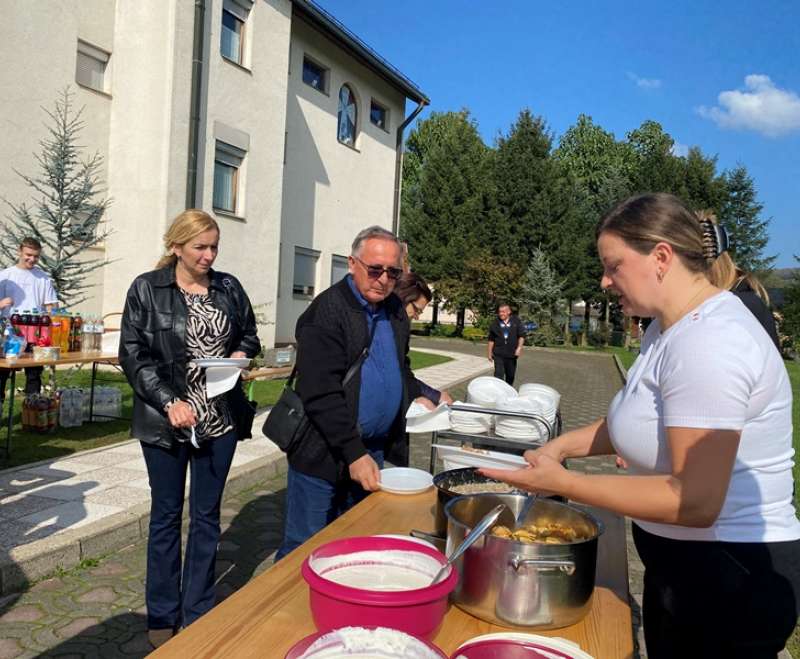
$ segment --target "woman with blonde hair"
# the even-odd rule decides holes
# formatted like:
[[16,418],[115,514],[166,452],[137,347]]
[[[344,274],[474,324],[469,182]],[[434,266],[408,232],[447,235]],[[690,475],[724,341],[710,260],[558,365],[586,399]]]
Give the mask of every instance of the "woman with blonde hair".
[[[237,441],[249,437],[254,410],[245,398],[240,381],[228,393],[211,398],[207,397],[205,372],[191,360],[203,358],[254,357],[260,348],[253,311],[247,295],[234,276],[211,269],[218,253],[220,231],[215,219],[201,210],[189,209],[176,216],[164,237],[165,253],[154,270],[138,276],[129,289],[122,318],[119,361],[135,394],[130,436],[140,440],[148,472],[151,494],[151,510],[148,541],[146,592],[148,635],[154,647],[163,643],[180,628],[190,624],[214,606],[214,576],[217,544],[220,536],[220,502]],[[185,558],[181,567],[181,527],[187,467],[192,469],[189,493],[190,519]]]
[[[515,471],[481,469],[484,474],[531,491],[558,494],[579,503],[602,507],[632,518],[633,537],[644,566],[643,623],[648,656],[654,659],[685,657],[775,658],[793,631],[800,611],[800,523],[793,503],[792,392],[786,368],[764,329],[736,296],[711,281],[711,269],[719,250],[708,247],[715,239],[676,196],[646,193],[623,201],[602,219],[597,230],[597,249],[604,268],[600,286],[615,293],[625,314],[653,318],[642,340],[640,354],[629,371],[626,384],[611,403],[607,417],[564,434],[525,456],[529,468]],[[616,453],[628,462],[629,475],[584,474],[561,466],[564,459]]]

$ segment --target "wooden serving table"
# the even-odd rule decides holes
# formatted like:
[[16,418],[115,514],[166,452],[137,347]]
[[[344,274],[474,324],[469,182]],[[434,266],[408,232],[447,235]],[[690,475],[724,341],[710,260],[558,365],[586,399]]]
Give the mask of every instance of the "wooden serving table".
[[10,392],[8,398],[8,404],[5,452],[6,457],[10,456],[10,445],[13,428],[13,413],[15,393],[15,380],[16,372],[22,369],[49,366],[55,374],[55,367],[63,365],[85,364],[92,363],[92,370],[90,394],[90,421],[97,415],[93,414],[95,388],[98,364],[105,364],[115,366],[119,365],[117,353],[85,352],[68,352],[56,359],[48,359],[36,360],[31,356],[26,355],[15,359],[0,359],[0,368],[11,369],[10,384]]
[[[323,544],[344,537],[388,533],[406,534],[412,529],[433,530],[436,492],[433,488],[419,495],[403,496],[382,492],[374,493],[272,567],[255,578],[151,655],[159,659],[241,658],[250,657],[281,659],[293,644],[316,631],[308,603],[308,588],[300,573],[300,566],[311,551]],[[519,628],[514,629],[570,639],[597,659],[629,658],[633,656],[631,615],[628,600],[627,562],[624,522],[622,518],[597,510],[596,515],[606,524],[606,530],[599,542],[596,586],[590,614],[576,625],[556,630],[542,631]],[[440,629],[433,642],[448,654],[469,638],[482,634],[512,629],[481,621],[451,604]]]

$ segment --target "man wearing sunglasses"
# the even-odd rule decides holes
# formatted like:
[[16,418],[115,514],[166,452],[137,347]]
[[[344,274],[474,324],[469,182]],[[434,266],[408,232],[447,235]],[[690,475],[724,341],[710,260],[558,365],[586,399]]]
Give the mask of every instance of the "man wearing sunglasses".
[[[408,357],[410,325],[402,302],[392,293],[402,272],[402,247],[394,234],[377,226],[362,230],[352,243],[348,275],[318,296],[298,320],[296,329],[298,374],[296,387],[312,429],[287,457],[289,462],[284,538],[276,556],[276,560],[298,546],[372,491],[377,490],[385,455],[395,464],[406,465],[408,460],[408,445],[405,433],[405,412],[412,399],[432,408],[433,404],[421,398],[421,386],[410,370]],[[358,363],[350,379],[344,384],[346,374]]]

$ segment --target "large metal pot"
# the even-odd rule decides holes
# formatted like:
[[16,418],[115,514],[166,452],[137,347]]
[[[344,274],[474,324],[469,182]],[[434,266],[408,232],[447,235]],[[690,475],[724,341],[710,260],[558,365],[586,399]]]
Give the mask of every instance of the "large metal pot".
[[470,484],[499,483],[500,482],[480,474],[475,467],[466,467],[441,472],[433,477],[433,483],[437,489],[437,503],[435,513],[435,534],[445,537],[447,533],[447,519],[444,512],[445,505],[462,494],[452,491],[453,487]]
[[[487,534],[468,549],[455,563],[461,578],[452,597],[457,605],[476,617],[500,625],[526,626],[542,629],[560,628],[577,622],[588,613],[595,582],[598,537],[604,530],[602,523],[589,513],[574,506],[549,499],[538,499],[523,524],[542,524],[555,522],[573,528],[588,539],[568,544],[527,544]],[[505,503],[510,510],[501,515],[498,523],[513,529],[515,517],[526,497],[520,494],[474,494],[455,498],[446,505],[445,514],[448,521],[447,538],[447,554],[457,547],[481,517],[499,503]]]

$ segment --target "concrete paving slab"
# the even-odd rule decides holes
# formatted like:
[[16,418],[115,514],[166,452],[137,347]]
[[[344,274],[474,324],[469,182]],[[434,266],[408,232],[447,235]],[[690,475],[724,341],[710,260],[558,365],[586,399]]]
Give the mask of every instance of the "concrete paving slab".
[[10,520],[17,519],[53,506],[54,502],[52,498],[41,497],[31,494],[21,493],[5,497],[0,500],[0,519],[5,520]]
[[113,467],[101,467],[96,469],[62,481],[31,490],[29,494],[65,501],[79,500],[119,484],[139,479],[143,475],[138,471]]
[[100,519],[123,511],[123,507],[94,503],[89,503],[85,501],[69,501],[18,519],[18,523],[25,524],[34,531],[40,528],[52,526],[60,529],[77,528]]
[[71,476],[66,473],[60,475],[53,471],[51,476],[46,476],[26,470],[10,470],[0,474],[0,489],[6,492],[12,492],[17,493],[32,490],[60,479],[65,479]]
[[130,486],[116,486],[95,494],[93,494],[85,498],[85,502],[119,507],[126,510],[133,505],[150,501],[150,493],[149,489],[129,487]]
[[146,473],[147,469],[143,456],[140,456],[132,458],[129,456],[126,457],[130,458],[124,462],[118,463],[117,468],[131,470]]
[[90,471],[98,469],[97,464],[83,461],[78,458],[72,459],[57,460],[51,463],[30,468],[25,471],[34,474],[39,474],[52,480],[56,480],[54,474],[59,473],[58,479],[64,479]]

